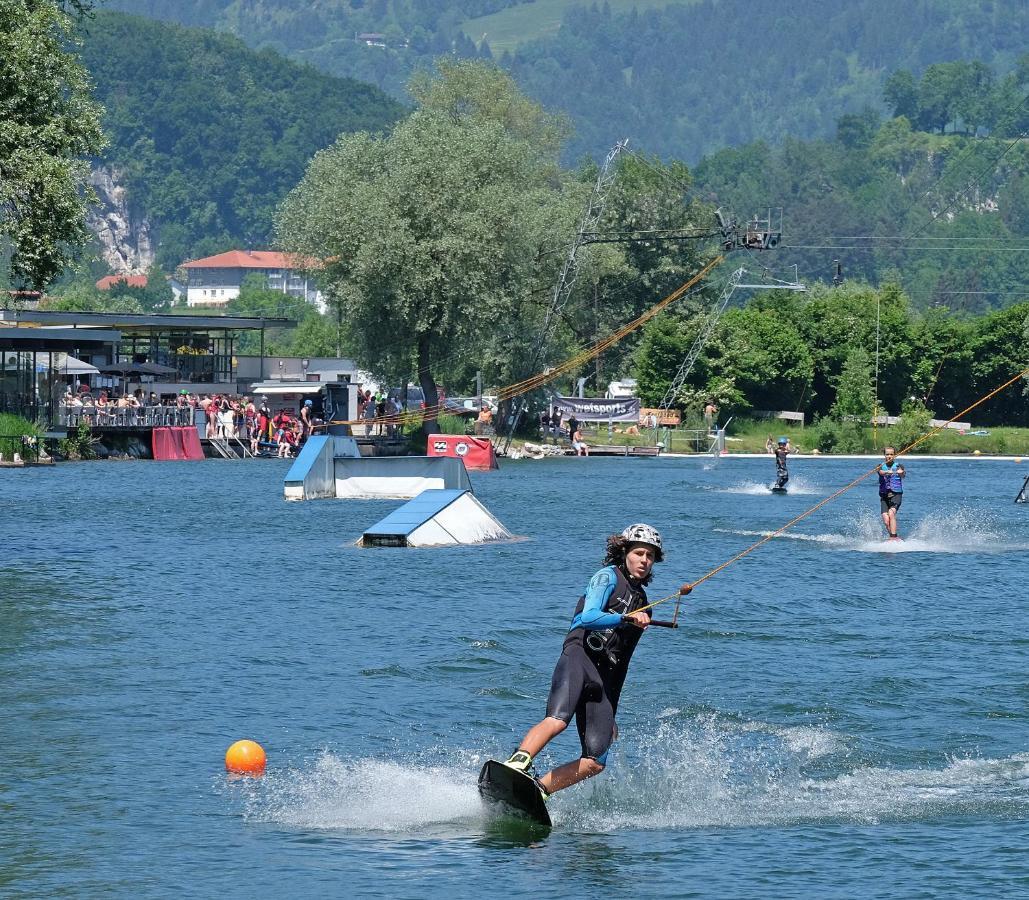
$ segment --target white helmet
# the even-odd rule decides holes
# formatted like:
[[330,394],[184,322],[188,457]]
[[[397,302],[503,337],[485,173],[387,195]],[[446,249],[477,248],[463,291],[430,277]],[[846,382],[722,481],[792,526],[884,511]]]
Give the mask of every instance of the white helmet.
[[631,542],[648,544],[653,547],[658,551],[658,556],[663,555],[663,547],[661,535],[657,530],[648,524],[640,523],[629,525],[622,533],[622,537]]

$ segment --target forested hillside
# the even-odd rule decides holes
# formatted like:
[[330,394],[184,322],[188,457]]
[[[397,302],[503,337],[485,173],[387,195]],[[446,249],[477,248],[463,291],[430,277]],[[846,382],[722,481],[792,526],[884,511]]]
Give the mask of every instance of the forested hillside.
[[102,10],[89,25],[82,56],[96,83],[96,95],[107,110],[103,124],[111,142],[101,161],[123,173],[132,203],[147,216],[159,240],[158,263],[168,271],[187,257],[221,251],[234,244],[261,246],[270,243],[274,208],[300,179],[313,153],[331,144],[341,132],[385,129],[404,114],[404,107],[372,86],[324,74],[269,51],[255,52],[232,36],[165,24]]
[[[944,306],[963,313],[978,313],[1011,305],[1027,296],[1029,261],[1022,251],[1029,225],[1029,145],[1019,137],[1029,128],[1029,60],[1027,56],[1014,74],[998,79],[981,63],[954,63],[931,67],[922,79],[896,78],[915,87],[900,107],[925,128],[937,127],[937,133],[915,130],[906,115],[882,121],[874,111],[840,117],[835,140],[805,142],[789,139],[776,148],[763,141],[717,152],[703,160],[693,171],[699,196],[747,218],[763,205],[784,207],[784,245],[763,261],[780,269],[796,262],[802,280],[829,280],[834,274],[834,260],[839,260],[843,276],[878,283],[891,280],[903,285],[917,307]],[[991,137],[971,137],[951,129],[973,130],[988,127]],[[964,124],[961,111],[981,118]]]
[[[885,78],[886,119],[873,107],[837,117],[832,139],[763,141],[717,150],[694,167],[694,196],[745,217],[765,206],[784,207],[784,246],[760,261],[786,276],[786,265],[796,263],[803,281],[829,280],[838,258],[845,278],[901,283],[917,308],[939,304],[967,314],[1005,307],[1024,298],[1029,269],[1024,255],[1012,251],[1029,229],[1029,148],[1018,136],[1029,127],[1029,56],[1024,56],[1006,74],[974,60],[931,65],[921,73],[899,68]],[[111,145],[104,158],[123,173],[133,203],[152,224],[158,241],[158,264],[168,271],[187,257],[217,252],[233,245],[268,245],[275,207],[302,176],[308,159],[344,131],[385,129],[405,113],[404,108],[376,89],[292,63],[270,50],[254,52],[230,36],[169,25],[117,13],[101,12],[91,24],[83,56],[96,81]]]
[[[514,54],[499,57],[525,91],[553,111],[568,112],[576,128],[565,159],[601,154],[617,140],[628,136],[636,146],[662,156],[694,161],[709,152],[759,139],[777,143],[789,136],[802,139],[831,136],[838,117],[869,105],[881,110],[884,79],[897,69],[908,69],[917,77],[932,63],[978,58],[1003,75],[1029,44],[1029,10],[1023,0],[858,0],[841,4],[796,0],[788,4],[755,3],[750,0],[706,0],[638,11],[613,11],[608,3],[569,5],[557,35],[521,45]],[[400,97],[409,73],[443,53],[490,56],[488,26],[477,19],[504,7],[516,7],[532,33],[536,4],[496,0],[330,0],[315,6],[293,0],[113,0],[119,9],[231,31],[253,46],[270,46],[329,71],[373,82]]]

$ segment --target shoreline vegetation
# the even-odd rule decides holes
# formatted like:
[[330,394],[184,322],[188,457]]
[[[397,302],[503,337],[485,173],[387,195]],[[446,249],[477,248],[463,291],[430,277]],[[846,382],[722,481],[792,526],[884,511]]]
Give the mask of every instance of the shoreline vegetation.
[[[729,454],[766,454],[765,443],[768,438],[789,437],[794,455],[838,457],[880,455],[884,446],[891,445],[901,449],[926,432],[921,430],[914,434],[900,425],[875,428],[874,432],[871,426],[853,428],[859,442],[839,445],[827,450],[818,445],[827,429],[840,427],[831,419],[802,427],[773,420],[758,420],[741,418],[732,420],[726,431],[726,449]],[[1029,457],[1029,427],[998,426],[987,428],[973,428],[964,433],[948,428],[921,442],[910,454],[921,456],[972,456]],[[711,442],[701,424],[688,422],[676,429],[660,429],[656,437],[653,430],[642,431],[637,436],[614,431],[609,435],[605,423],[591,423],[583,426],[586,443],[590,446],[653,447],[657,441],[663,442],[665,453],[704,455]],[[440,434],[465,434],[467,421],[457,416],[441,415],[438,420]],[[511,443],[512,448],[521,451],[526,442],[539,445],[545,443],[541,438],[518,436]],[[408,434],[413,453],[424,452],[424,447],[418,449],[421,433]],[[702,449],[695,449],[693,435],[700,433]],[[567,445],[567,439],[561,439],[559,445]]]
[[[793,457],[871,457],[880,455],[884,446],[905,447],[913,438],[899,426],[855,429],[860,443],[826,450],[817,446],[822,433],[819,423],[805,427],[793,426],[776,428],[768,421],[740,419],[733,422],[726,431],[726,451],[729,456],[768,456],[765,441],[785,435],[790,438]],[[913,456],[944,458],[948,457],[1029,458],[1029,428],[997,427],[986,429],[973,429],[963,433],[953,429],[944,429],[909,452]],[[656,437],[651,429],[634,436],[617,431],[609,434],[605,425],[598,423],[598,427],[583,426],[587,446],[652,447],[660,440],[664,454],[706,456],[711,441],[702,428],[683,427],[660,430]],[[10,414],[0,414],[0,449],[10,450],[3,457],[8,460],[15,449],[21,449],[20,436],[43,437],[41,429],[24,418]],[[78,461],[99,457],[89,452],[94,442],[87,427],[71,434],[54,448],[57,460]],[[440,434],[465,434],[466,419],[443,415],[438,420]],[[412,426],[413,430],[408,432],[409,452],[416,455],[425,452],[420,426]],[[511,443],[511,449],[522,451],[526,443],[554,445],[552,440],[517,437]],[[567,439],[561,438],[556,446],[568,446]],[[694,435],[699,435],[701,447],[697,449]],[[5,440],[11,448],[1,447]]]

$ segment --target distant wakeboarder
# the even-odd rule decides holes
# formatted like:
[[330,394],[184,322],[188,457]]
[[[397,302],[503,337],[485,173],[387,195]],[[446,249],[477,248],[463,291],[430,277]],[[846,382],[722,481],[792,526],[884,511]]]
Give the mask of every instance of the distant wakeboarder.
[[903,479],[906,474],[903,464],[895,459],[895,448],[888,446],[884,448],[884,461],[878,468],[879,490],[881,515],[890,540],[899,540],[897,521],[897,512],[901,505],[903,497]]
[[789,441],[787,437],[783,436],[778,438],[777,445],[773,451],[775,457],[776,469],[776,481],[772,489],[775,492],[786,493],[786,485],[789,480],[789,475],[787,465],[787,458],[790,452]]

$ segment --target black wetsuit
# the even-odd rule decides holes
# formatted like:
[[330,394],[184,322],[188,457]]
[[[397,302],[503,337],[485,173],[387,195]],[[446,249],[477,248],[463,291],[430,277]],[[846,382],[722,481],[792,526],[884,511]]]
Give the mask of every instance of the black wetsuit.
[[643,588],[632,583],[618,567],[610,566],[595,574],[586,593],[580,598],[553,677],[546,715],[568,722],[575,718],[584,757],[594,759],[603,765],[614,736],[615,716],[620,695],[632,655],[644,631],[635,625],[620,623],[620,618],[646,605],[647,599]]
[[776,487],[781,488],[785,486],[789,479],[786,460],[789,452],[785,446],[777,446],[774,451],[777,476]]

